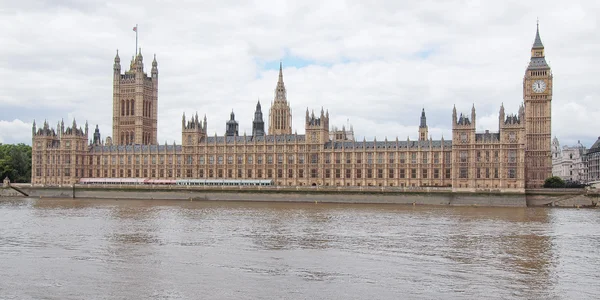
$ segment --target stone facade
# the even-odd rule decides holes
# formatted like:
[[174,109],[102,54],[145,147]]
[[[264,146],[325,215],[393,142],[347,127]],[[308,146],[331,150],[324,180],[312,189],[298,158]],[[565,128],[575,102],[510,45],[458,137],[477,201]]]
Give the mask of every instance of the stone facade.
[[521,106],[517,115],[506,115],[502,104],[499,113],[499,132],[490,132],[476,133],[476,111],[475,106],[472,107],[470,117],[461,113],[459,117],[455,107],[452,118],[453,122],[452,159],[453,164],[452,185],[454,189],[515,189],[524,190],[525,142],[524,107]]
[[538,30],[532,50],[532,57],[524,79],[524,103],[517,114],[507,115],[500,106],[498,132],[476,132],[476,111],[473,105],[470,116],[458,114],[455,107],[452,113],[452,140],[433,140],[429,135],[424,109],[421,115],[418,140],[355,140],[353,126],[338,128],[330,124],[329,112],[322,108],[318,114],[308,108],[305,113],[304,134],[292,133],[291,112],[283,79],[283,71],[281,66],[269,115],[268,134],[265,133],[260,102],[256,106],[252,135],[239,135],[233,113],[226,125],[226,135],[208,137],[206,115],[201,122],[197,113],[190,118],[182,117],[182,145],[156,145],[156,130],[158,70],[154,59],[151,78],[144,75],[141,53],[132,60],[130,71],[121,74],[118,54],[115,60],[115,71],[113,125],[113,136],[102,143],[98,129],[94,134],[94,139],[88,144],[88,129],[77,129],[75,122],[71,128],[64,129],[64,124],[52,130],[46,122],[40,130],[33,129],[33,162],[32,183],[36,185],[73,184],[83,177],[114,178],[183,179],[189,178],[226,179],[272,179],[277,186],[314,186],[451,187],[455,190],[475,191],[480,190],[522,191],[527,187],[535,187],[549,175],[551,168],[550,145],[550,105],[552,85],[552,75],[545,61]]
[[588,182],[593,183],[597,186],[600,181],[600,136],[597,141],[593,144],[587,152],[586,157],[588,169]]
[[588,165],[586,153],[587,153],[587,149],[578,141],[577,145],[573,147],[566,146],[560,147],[560,143],[556,137],[552,140],[552,164],[553,176],[561,177],[563,180],[584,183],[588,182]]
[[120,58],[117,51],[114,61],[113,74],[113,123],[112,134],[114,144],[119,145],[144,145],[157,144],[158,90],[158,73],[156,57],[154,57],[150,77],[144,72],[143,63],[143,57],[140,50],[131,61],[129,70],[121,74]]

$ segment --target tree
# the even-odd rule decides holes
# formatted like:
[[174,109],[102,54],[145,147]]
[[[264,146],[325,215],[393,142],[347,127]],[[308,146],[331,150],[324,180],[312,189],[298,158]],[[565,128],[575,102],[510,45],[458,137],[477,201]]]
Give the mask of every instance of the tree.
[[561,178],[557,176],[553,176],[546,179],[543,187],[546,188],[565,188],[566,185],[564,180]]
[[23,183],[30,182],[31,178],[31,155],[32,151],[30,146],[23,144],[19,144],[15,145],[11,144],[0,144],[0,181],[7,177],[12,181],[10,182]]

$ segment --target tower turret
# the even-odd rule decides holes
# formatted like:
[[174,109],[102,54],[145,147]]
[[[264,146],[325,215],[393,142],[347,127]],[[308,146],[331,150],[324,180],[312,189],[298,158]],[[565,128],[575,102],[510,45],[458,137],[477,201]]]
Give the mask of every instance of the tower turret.
[[252,134],[254,137],[259,136],[263,136],[264,134],[264,125],[263,116],[259,99],[256,106],[256,110],[255,110],[253,123]]
[[153,57],[151,73],[153,79],[157,77],[158,75],[158,70],[157,65],[156,54],[154,54],[154,59]]
[[116,54],[116,55],[114,59],[114,63],[113,68],[115,75],[120,75],[121,70],[120,59],[118,52],[118,48]]
[[425,112],[423,107],[420,120],[419,133],[419,140],[422,141],[427,140],[428,134],[428,127],[427,125]]
[[230,119],[227,121],[226,126],[226,136],[238,136],[238,123],[235,119],[235,116],[233,110],[232,111],[230,115]]
[[315,117],[314,111],[311,112],[310,117],[308,114],[308,108],[307,111],[306,120],[305,124],[306,138],[306,142],[311,143],[315,143],[322,144],[329,141],[329,119],[326,115],[322,109],[319,117]]
[[101,143],[101,137],[98,125],[97,124],[93,135],[93,144],[96,145],[100,145]]
[[158,73],[156,58],[155,56],[152,64],[151,77],[144,73],[143,56],[140,48],[138,53],[132,57],[130,68],[122,74],[120,64],[120,60],[118,52],[115,58],[114,76],[113,83],[113,115],[112,138],[114,144],[121,145],[130,145],[135,144],[148,145],[157,143]]

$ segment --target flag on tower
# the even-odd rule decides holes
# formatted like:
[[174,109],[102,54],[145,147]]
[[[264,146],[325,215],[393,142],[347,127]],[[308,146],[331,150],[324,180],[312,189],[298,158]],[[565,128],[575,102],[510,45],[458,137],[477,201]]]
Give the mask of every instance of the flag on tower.
[[137,26],[134,26],[133,29],[133,31],[137,32]]

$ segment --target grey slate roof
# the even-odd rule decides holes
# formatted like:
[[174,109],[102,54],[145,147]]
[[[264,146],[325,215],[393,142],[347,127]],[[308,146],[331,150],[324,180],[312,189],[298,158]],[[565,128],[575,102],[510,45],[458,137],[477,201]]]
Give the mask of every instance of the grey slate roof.
[[549,68],[549,67],[545,59],[545,57],[532,57],[529,64],[528,69],[545,69]]
[[543,43],[542,45],[541,39],[539,33],[539,24],[536,31],[536,35],[534,43],[532,48],[536,49],[543,48],[544,48]]
[[587,152],[587,154],[589,154],[593,153],[600,152],[600,137],[598,137],[598,139],[590,148]]

